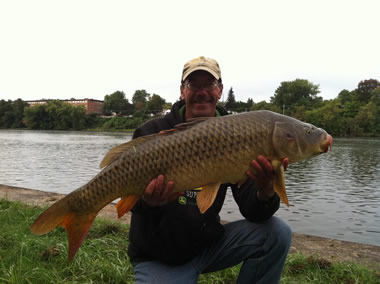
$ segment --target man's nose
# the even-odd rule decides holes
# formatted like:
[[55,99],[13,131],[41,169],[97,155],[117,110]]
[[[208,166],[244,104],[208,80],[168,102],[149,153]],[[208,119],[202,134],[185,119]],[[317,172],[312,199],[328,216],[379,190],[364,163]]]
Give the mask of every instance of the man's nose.
[[208,93],[206,89],[207,88],[202,87],[198,89],[196,93],[196,95],[206,95],[204,96],[208,95]]

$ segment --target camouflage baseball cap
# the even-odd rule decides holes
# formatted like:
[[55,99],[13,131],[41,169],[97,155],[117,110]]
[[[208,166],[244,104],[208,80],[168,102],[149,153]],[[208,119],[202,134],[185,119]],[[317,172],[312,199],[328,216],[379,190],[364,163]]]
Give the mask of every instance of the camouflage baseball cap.
[[183,81],[193,72],[199,70],[203,70],[208,72],[214,76],[217,80],[221,79],[221,73],[220,68],[216,60],[212,59],[201,56],[199,57],[191,60],[186,63],[185,64],[183,70],[182,77],[182,81]]

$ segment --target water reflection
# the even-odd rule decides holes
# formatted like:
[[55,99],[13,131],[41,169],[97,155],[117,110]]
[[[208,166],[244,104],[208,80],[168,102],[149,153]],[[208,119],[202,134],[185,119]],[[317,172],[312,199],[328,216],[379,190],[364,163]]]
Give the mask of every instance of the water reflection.
[[[279,211],[275,214],[287,220],[295,232],[303,233],[372,244],[380,245],[380,139],[350,139],[334,138],[333,151],[303,162],[290,165],[286,173],[287,190],[290,204],[289,208],[282,204]],[[131,135],[122,133],[62,132],[42,131],[16,131],[2,130],[0,134],[0,184],[4,184],[63,193],[67,193],[84,184],[99,172],[98,166],[108,150],[114,146],[125,142],[131,139]],[[229,191],[222,214],[222,219],[229,221],[238,220],[241,216]]]

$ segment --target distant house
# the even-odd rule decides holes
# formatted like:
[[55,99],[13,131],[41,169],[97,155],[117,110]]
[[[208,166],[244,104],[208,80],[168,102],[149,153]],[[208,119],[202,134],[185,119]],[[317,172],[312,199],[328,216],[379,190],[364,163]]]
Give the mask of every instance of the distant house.
[[[74,106],[85,106],[86,112],[88,114],[94,113],[98,114],[102,114],[102,110],[104,102],[105,101],[84,98],[86,99],[80,99],[60,100],[62,102],[70,104]],[[39,105],[46,104],[51,100],[35,100],[33,101],[26,101],[30,106],[34,106]]]

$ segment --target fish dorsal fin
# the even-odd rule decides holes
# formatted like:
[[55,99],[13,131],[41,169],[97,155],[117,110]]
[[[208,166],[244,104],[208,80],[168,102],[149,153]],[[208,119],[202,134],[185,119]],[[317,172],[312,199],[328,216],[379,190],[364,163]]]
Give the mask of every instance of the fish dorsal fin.
[[190,119],[186,122],[175,125],[174,128],[160,131],[159,134],[160,135],[164,135],[171,134],[175,132],[182,131],[190,128],[199,123],[207,120],[211,118],[212,117],[201,117],[197,118],[194,118]]
[[197,124],[206,120],[210,119],[212,117],[200,117],[196,118],[189,119],[186,123],[182,123],[175,125],[174,129],[163,130],[157,134],[153,134],[140,137],[114,147],[107,153],[100,164],[100,168],[107,166],[117,159],[125,152],[129,150],[137,145],[153,138],[159,135],[169,135],[177,131],[184,130],[189,128]]
[[118,159],[123,153],[129,150],[137,145],[142,143],[153,138],[153,137],[157,135],[158,134],[152,134],[154,135],[149,135],[137,138],[130,141],[126,143],[121,144],[112,148],[111,149],[105,156],[102,161],[100,165],[100,168],[106,167],[114,161]]
[[197,204],[199,209],[202,214],[206,212],[208,208],[212,205],[215,200],[216,197],[221,183],[217,183],[215,184],[207,185],[202,187],[202,189],[197,195]]
[[277,160],[273,160],[271,163],[275,172],[273,182],[274,188],[283,203],[287,205],[289,208],[289,204],[285,186],[284,168],[281,162]]

